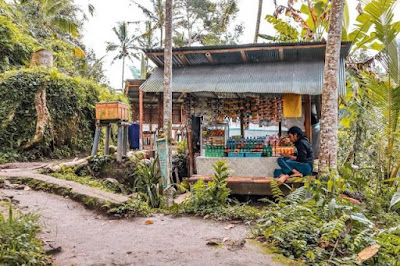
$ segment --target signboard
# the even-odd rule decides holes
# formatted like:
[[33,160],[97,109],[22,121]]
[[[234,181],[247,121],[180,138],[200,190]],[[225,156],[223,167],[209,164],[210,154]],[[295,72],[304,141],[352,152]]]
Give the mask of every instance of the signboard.
[[167,143],[166,139],[158,139],[156,142],[156,150],[158,157],[160,165],[161,176],[162,180],[162,186],[164,190],[169,184],[170,183],[169,178],[169,174],[170,172],[168,168],[169,167],[168,162],[168,156]]

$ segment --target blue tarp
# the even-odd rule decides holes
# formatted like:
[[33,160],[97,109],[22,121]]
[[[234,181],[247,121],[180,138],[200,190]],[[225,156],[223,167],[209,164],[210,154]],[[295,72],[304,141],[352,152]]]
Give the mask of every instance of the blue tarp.
[[138,149],[140,148],[139,144],[140,126],[139,124],[133,123],[135,124],[131,124],[128,129],[129,132],[128,133],[129,137],[130,149]]

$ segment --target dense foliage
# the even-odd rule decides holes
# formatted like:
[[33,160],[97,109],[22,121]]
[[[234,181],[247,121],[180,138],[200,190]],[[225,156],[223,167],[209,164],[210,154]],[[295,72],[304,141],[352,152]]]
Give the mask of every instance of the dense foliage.
[[[59,73],[56,69],[46,70],[32,69],[20,70],[7,72],[0,76],[0,96],[2,100],[0,104],[0,119],[1,123],[0,132],[0,153],[20,153],[24,159],[36,159],[43,156],[52,157],[70,156],[82,152],[86,152],[90,150],[95,119],[94,114],[94,108],[95,102],[103,100],[116,100],[121,98],[111,94],[107,88],[100,86],[92,81],[77,77],[75,78]],[[51,135],[48,128],[46,136],[39,145],[27,151],[22,150],[23,145],[34,136],[36,124],[36,113],[34,101],[34,94],[45,86],[47,93],[47,104],[51,117],[51,129],[53,134]]]
[[[389,209],[388,204],[396,189],[388,187],[385,192],[387,196],[383,197],[375,191],[367,188],[360,193],[350,193],[350,195],[360,195],[361,204],[343,197],[343,192],[353,190],[352,180],[331,174],[331,176],[318,180],[307,182],[305,187],[298,189],[284,198],[280,192],[276,183],[271,184],[274,188],[274,197],[278,200],[265,213],[258,226],[258,234],[263,235],[266,241],[274,245],[287,257],[299,260],[311,265],[338,265],[364,262],[364,265],[397,265],[399,258],[400,243],[398,222],[400,218],[399,213]],[[362,252],[365,248],[379,248],[378,252],[375,256],[363,257]]]
[[37,237],[37,233],[39,232],[40,228],[37,223],[37,215],[27,214],[15,213],[10,204],[8,214],[5,215],[0,212],[0,265],[51,265],[49,258],[44,253],[41,242]]

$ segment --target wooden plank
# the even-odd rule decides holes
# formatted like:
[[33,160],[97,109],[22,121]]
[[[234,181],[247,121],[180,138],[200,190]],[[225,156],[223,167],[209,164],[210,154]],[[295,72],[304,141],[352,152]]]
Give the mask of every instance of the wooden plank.
[[[214,49],[216,50],[210,49],[199,50],[177,51],[173,51],[173,54],[194,54],[215,53],[237,52],[246,51],[253,51],[270,50],[289,49],[299,49],[320,48],[325,48],[327,44],[316,44],[318,45],[314,45],[292,46],[282,46],[260,47],[235,48],[227,49]],[[156,52],[152,53],[146,53],[149,57],[152,56],[161,56],[165,53],[163,52]],[[342,48],[343,47],[347,46],[344,44],[342,44]]]
[[305,131],[306,135],[310,142],[311,143],[312,143],[312,139],[311,122],[311,99],[310,95],[304,95],[305,99]]
[[206,56],[208,61],[209,61],[210,64],[215,64],[215,62],[213,58],[212,57],[211,53],[210,52],[206,52],[208,53],[205,53],[205,57]]
[[187,59],[185,55],[186,54],[180,53],[178,53],[178,56],[184,65],[184,66],[188,66],[189,64]]
[[240,51],[242,59],[244,63],[248,63],[248,59],[245,51],[243,50]]
[[284,59],[284,57],[283,48],[279,48],[279,58],[282,62]]

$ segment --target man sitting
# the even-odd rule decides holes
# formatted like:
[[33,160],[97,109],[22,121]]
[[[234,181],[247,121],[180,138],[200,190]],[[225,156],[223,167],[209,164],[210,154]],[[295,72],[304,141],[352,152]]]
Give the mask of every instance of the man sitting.
[[281,169],[275,169],[274,173],[274,177],[279,179],[276,181],[280,184],[285,182],[290,177],[301,177],[311,175],[313,167],[314,155],[312,147],[307,137],[305,137],[302,130],[298,127],[294,126],[289,129],[288,134],[289,138],[294,144],[297,151],[297,155],[293,155],[286,153],[281,154],[283,158],[278,158],[277,161]]

